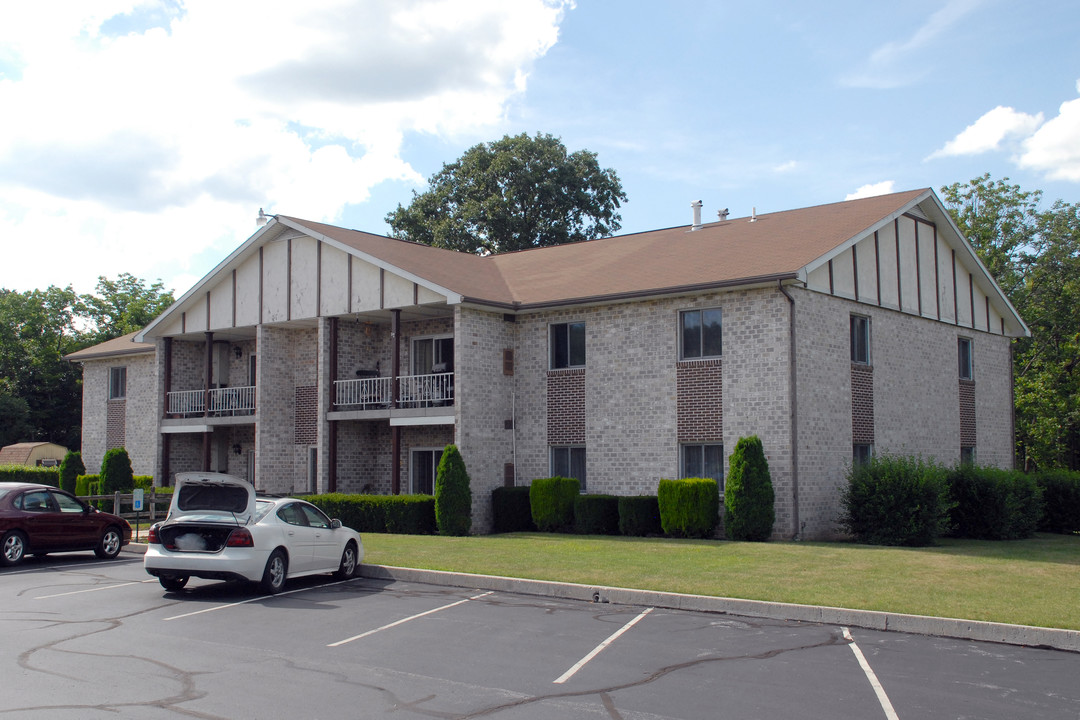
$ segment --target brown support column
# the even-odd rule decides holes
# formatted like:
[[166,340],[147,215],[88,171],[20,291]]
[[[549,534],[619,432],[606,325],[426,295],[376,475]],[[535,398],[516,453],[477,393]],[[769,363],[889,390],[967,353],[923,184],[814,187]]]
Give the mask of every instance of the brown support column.
[[400,426],[391,426],[391,433],[392,457],[392,478],[391,486],[393,495],[398,495],[401,493],[400,472],[401,468],[400,455]]
[[172,364],[173,346],[172,337],[166,337],[163,344],[164,354],[164,367],[163,371],[164,375],[164,398],[163,417],[168,417],[168,410],[169,406],[168,401],[168,397],[171,390]]
[[171,437],[170,433],[162,435],[162,448],[161,469],[162,477],[158,479],[158,486],[163,487],[167,487],[171,485],[170,478],[170,467]]
[[[328,408],[332,411],[334,407],[335,393],[335,384],[337,377],[338,339],[339,325],[337,317],[332,317],[328,320],[330,325],[329,354],[329,385],[330,397]],[[337,492],[337,421],[329,421],[328,426],[328,466],[327,491],[331,493]],[[321,243],[319,247],[321,252]]]
[[209,472],[211,468],[212,433],[208,431],[203,433],[203,465],[202,470],[205,472]]
[[204,390],[204,418],[209,414],[210,398],[209,392],[211,388],[213,367],[213,333],[208,331],[204,333],[205,341],[205,367]]

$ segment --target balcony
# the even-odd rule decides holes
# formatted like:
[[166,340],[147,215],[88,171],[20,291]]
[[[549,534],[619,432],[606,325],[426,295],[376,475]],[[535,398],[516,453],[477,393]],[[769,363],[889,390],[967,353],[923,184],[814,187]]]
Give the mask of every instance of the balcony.
[[253,415],[256,407],[256,386],[240,386],[199,390],[175,391],[167,393],[167,417],[189,418],[194,417],[225,417]]
[[[397,378],[398,399],[397,408],[425,408],[449,406],[454,405],[454,372],[412,376],[402,376]],[[389,408],[393,405],[392,399],[393,377],[376,377],[334,381],[334,405],[336,410],[368,410]]]

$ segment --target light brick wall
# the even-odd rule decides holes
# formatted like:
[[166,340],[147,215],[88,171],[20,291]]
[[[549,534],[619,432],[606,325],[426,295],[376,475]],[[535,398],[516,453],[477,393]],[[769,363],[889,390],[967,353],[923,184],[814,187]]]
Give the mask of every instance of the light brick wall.
[[[83,462],[89,473],[97,473],[108,446],[108,412],[119,413],[115,420],[122,428],[122,444],[131,459],[134,475],[156,475],[158,432],[157,422],[160,410],[156,359],[153,354],[147,353],[83,362],[83,431],[81,451]],[[108,401],[110,368],[127,367],[127,398],[122,401]]]
[[296,388],[312,388],[318,384],[318,360],[319,329],[297,329],[260,325],[258,329],[257,400],[258,407],[255,440],[257,486],[260,490],[271,492],[304,492],[308,491],[307,464],[309,444],[303,434],[297,443],[297,425]]

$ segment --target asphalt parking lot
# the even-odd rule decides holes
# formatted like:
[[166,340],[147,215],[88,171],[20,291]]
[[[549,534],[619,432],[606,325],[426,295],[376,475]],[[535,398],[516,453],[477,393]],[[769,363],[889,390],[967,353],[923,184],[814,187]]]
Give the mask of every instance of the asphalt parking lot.
[[243,586],[194,579],[182,593],[168,593],[142,571],[140,556],[126,554],[105,563],[87,553],[31,558],[23,567],[0,570],[0,678],[0,718],[500,718],[829,718],[1079,718],[1080,709],[1080,653],[865,630],[818,623],[771,620],[368,578],[337,582],[328,576],[291,582],[286,593],[266,598]]

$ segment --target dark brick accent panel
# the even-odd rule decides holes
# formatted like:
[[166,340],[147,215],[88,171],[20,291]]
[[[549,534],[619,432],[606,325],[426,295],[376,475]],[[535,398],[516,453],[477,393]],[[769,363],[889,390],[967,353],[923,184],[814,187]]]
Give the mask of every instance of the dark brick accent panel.
[[126,439],[126,399],[121,399],[107,401],[106,448],[110,449],[124,447]]
[[975,381],[961,379],[959,383],[960,447],[973,447],[977,445],[975,402]]
[[722,383],[722,359],[703,361],[689,361],[677,363],[677,433],[679,442],[710,441],[723,440]]
[[549,445],[580,445],[585,443],[585,369],[580,369],[549,371],[547,379],[547,441]]
[[295,425],[294,440],[295,444],[313,445],[317,443],[317,420],[318,416],[317,399],[317,387],[313,386],[295,387]]
[[852,444],[872,444],[875,438],[874,425],[874,399],[873,370],[871,366],[852,363],[851,368],[852,417]]

